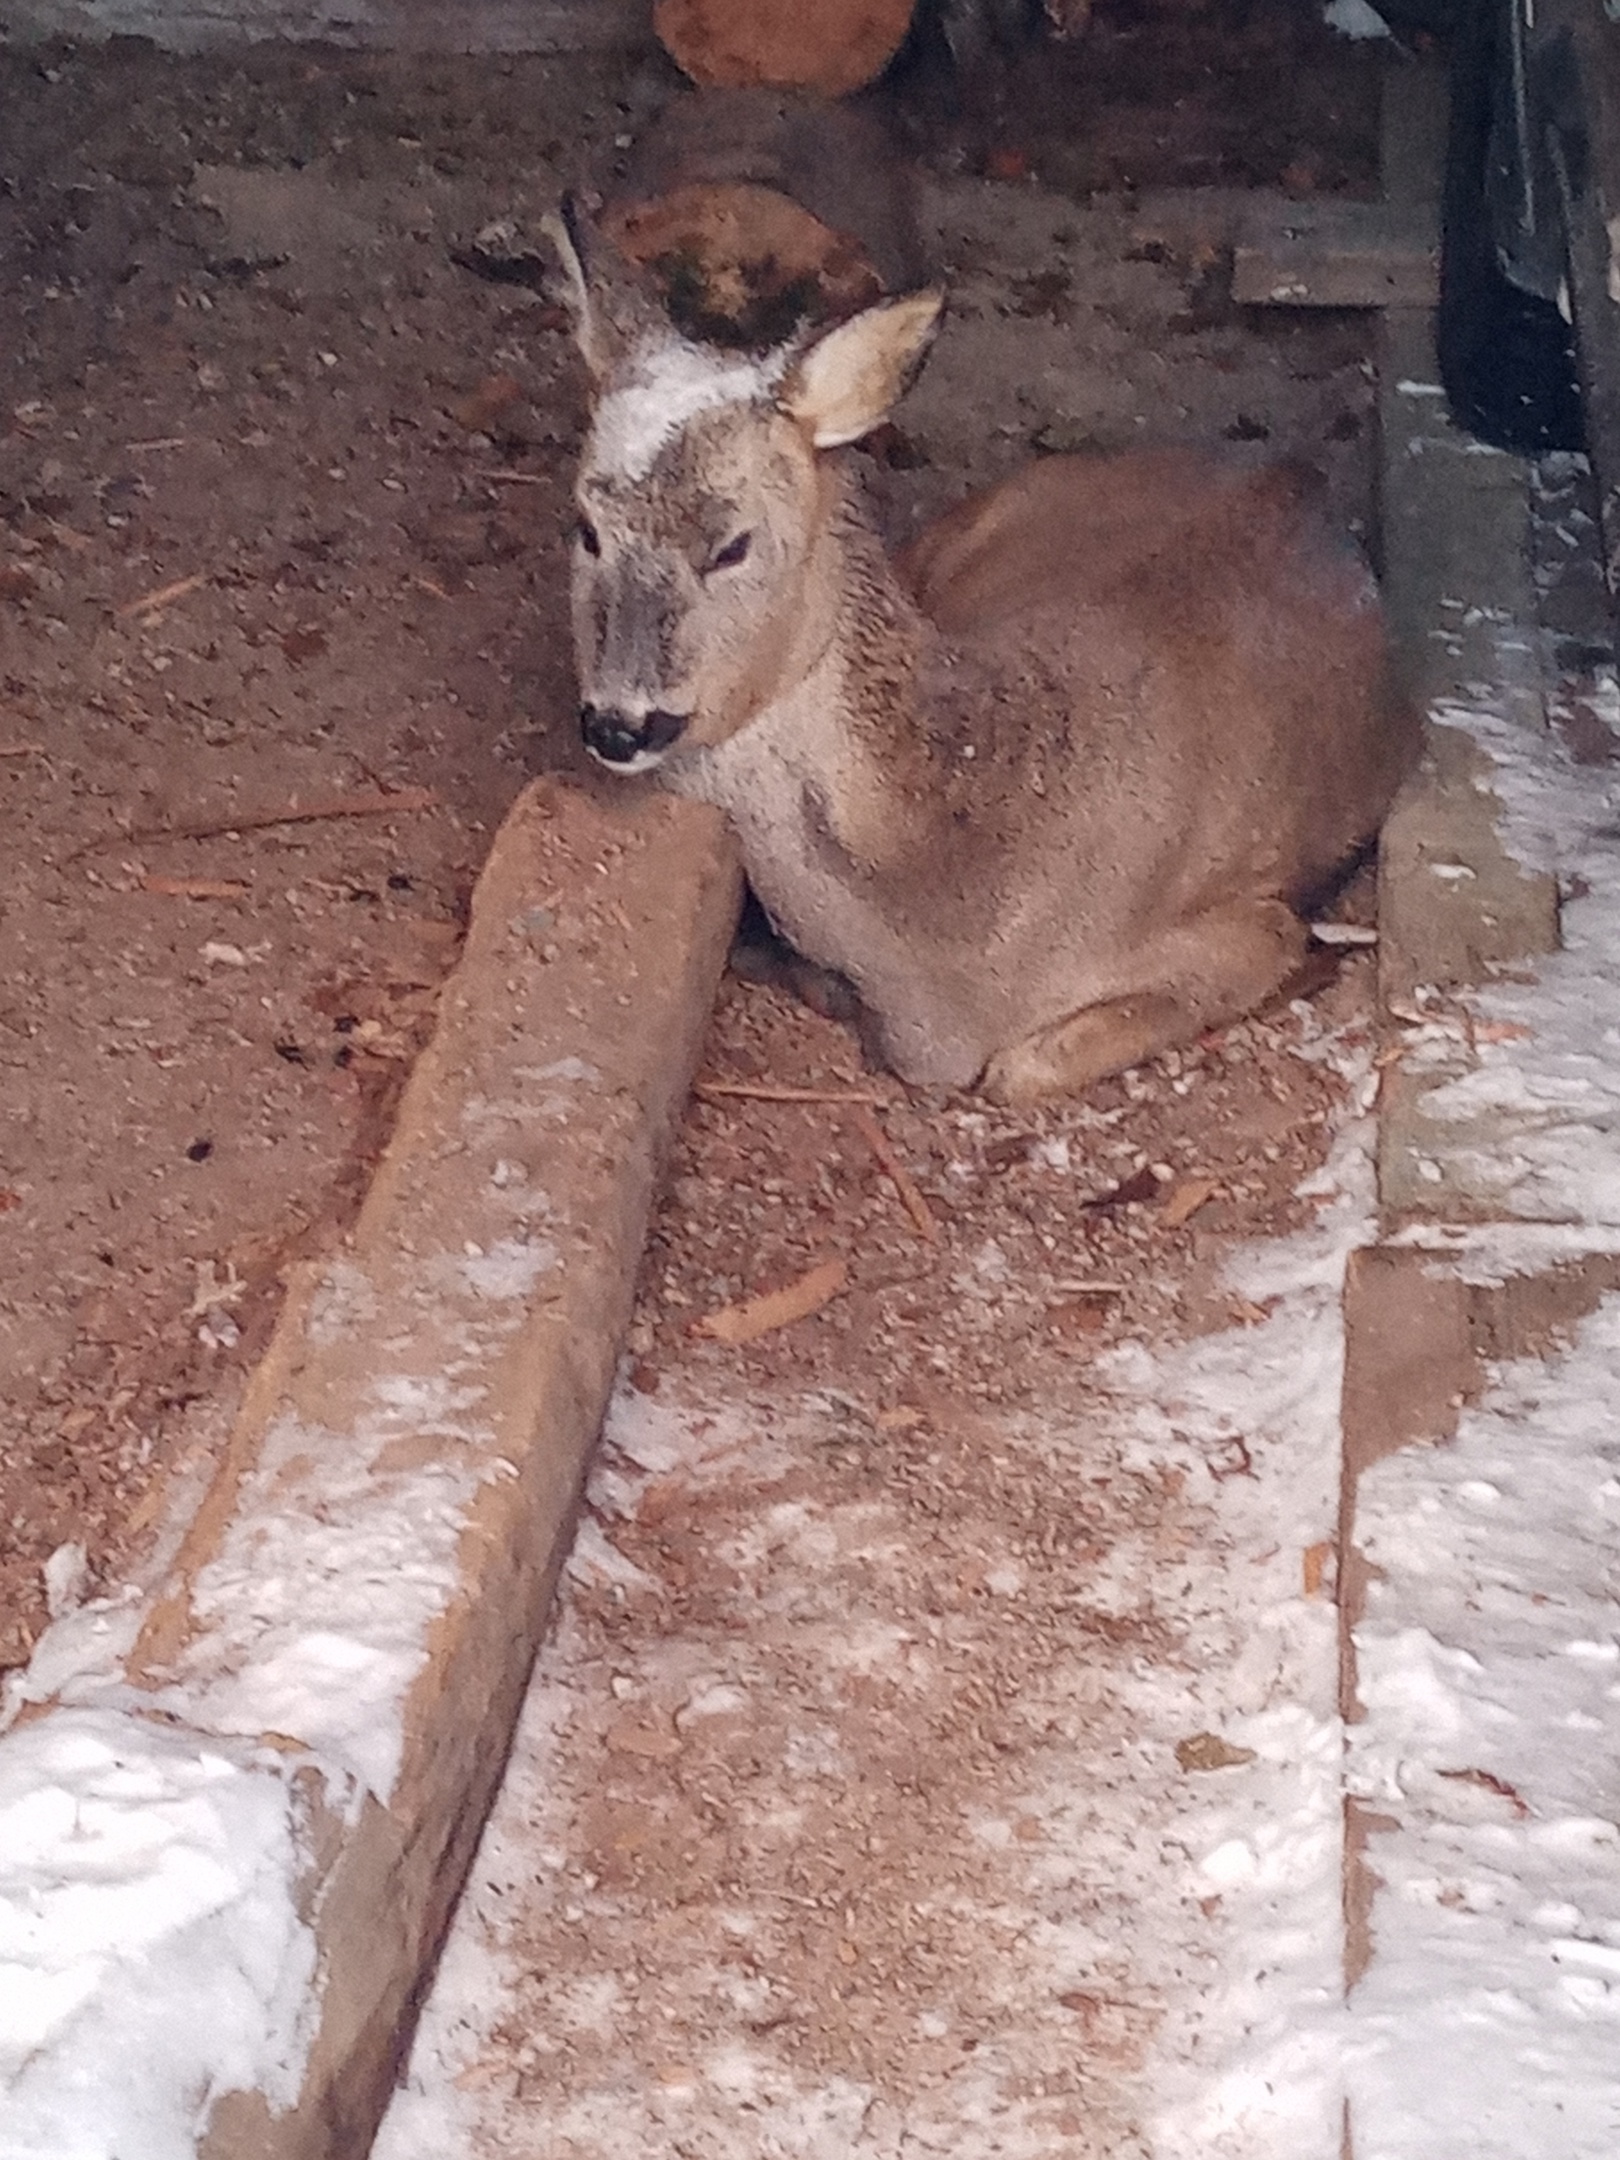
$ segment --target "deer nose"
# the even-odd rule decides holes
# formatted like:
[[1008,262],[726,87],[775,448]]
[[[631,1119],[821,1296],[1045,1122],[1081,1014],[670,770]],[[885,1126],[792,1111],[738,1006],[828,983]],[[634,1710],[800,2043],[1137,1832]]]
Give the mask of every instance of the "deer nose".
[[581,729],[586,746],[601,762],[616,766],[632,765],[640,758],[659,754],[671,746],[686,728],[688,716],[655,709],[636,719],[622,712],[587,704],[581,708]]

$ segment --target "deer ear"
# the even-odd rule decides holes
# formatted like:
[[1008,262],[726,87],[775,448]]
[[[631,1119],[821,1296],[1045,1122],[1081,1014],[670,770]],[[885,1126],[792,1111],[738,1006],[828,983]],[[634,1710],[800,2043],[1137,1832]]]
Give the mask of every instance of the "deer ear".
[[655,308],[614,249],[600,234],[579,199],[571,194],[563,197],[558,213],[542,219],[542,228],[556,249],[563,272],[563,296],[572,318],[575,341],[593,378],[599,385],[657,316]]
[[930,288],[877,304],[823,334],[793,361],[777,397],[783,410],[807,429],[816,448],[830,448],[856,441],[880,424],[908,387],[933,341],[943,309],[943,292]]

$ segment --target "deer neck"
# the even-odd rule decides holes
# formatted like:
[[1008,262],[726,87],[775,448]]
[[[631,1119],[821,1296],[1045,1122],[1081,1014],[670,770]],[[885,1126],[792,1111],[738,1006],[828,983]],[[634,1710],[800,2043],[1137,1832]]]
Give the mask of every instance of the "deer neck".
[[739,726],[721,744],[669,761],[663,782],[677,791],[715,803],[732,817],[756,877],[755,858],[779,851],[790,828],[827,867],[840,857],[854,874],[884,866],[902,839],[894,814],[897,787],[903,790],[922,741],[914,707],[922,665],[937,635],[897,577],[846,461],[833,455],[823,465],[825,495],[799,593],[779,635],[763,644],[744,688]]
[[789,759],[847,767],[879,759],[888,765],[915,734],[913,706],[925,659],[938,636],[898,578],[870,514],[858,478],[845,457],[831,456],[823,464],[824,499],[815,543],[806,562],[802,605],[771,690],[753,705],[754,725],[763,727]]

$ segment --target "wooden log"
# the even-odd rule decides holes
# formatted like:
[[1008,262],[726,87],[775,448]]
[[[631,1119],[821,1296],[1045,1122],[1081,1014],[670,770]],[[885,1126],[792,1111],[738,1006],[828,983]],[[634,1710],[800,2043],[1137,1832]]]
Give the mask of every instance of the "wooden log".
[[898,49],[909,24],[913,0],[656,0],[653,27],[668,53],[692,80],[707,86],[770,85],[813,89],[831,97],[845,94],[871,82]]
[[1438,229],[1432,210],[1328,199],[1288,202],[1260,195],[1241,218],[1234,247],[1233,298],[1241,305],[1280,305],[1340,308],[1432,306],[1438,283]]
[[773,190],[748,185],[692,186],[647,203],[615,206],[602,220],[602,229],[627,260],[649,272],[673,321],[691,339],[747,348],[775,346],[800,324],[843,319],[882,296],[883,284],[856,244]]

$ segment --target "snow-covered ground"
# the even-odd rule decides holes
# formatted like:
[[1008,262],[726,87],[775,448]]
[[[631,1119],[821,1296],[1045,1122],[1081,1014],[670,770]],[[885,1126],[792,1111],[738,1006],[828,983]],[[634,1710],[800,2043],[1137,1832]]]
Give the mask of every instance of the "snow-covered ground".
[[1349,1785],[1394,1826],[1370,1841],[1370,1860],[1382,1884],[1374,1909],[1375,1956],[1351,2003],[1349,2042],[1356,2160],[1428,2160],[1465,2152],[1473,2160],[1608,2160],[1620,2147],[1620,1549],[1620,1298],[1607,1298],[1564,1351],[1505,1364],[1448,1446],[1402,1450],[1362,1481],[1360,1543],[1378,1571],[1356,1642],[1366,1721],[1350,1727]]
[[[1348,2055],[1357,2159],[1606,2160],[1620,2149],[1620,1295],[1609,1294],[1546,1355],[1501,1363],[1447,1445],[1403,1450],[1364,1476],[1358,1493],[1357,1541],[1376,1570],[1355,1644],[1364,1721],[1348,1727],[1347,1788],[1389,1821],[1368,1846],[1377,1879],[1374,1958],[1350,2005]],[[1499,718],[1487,694],[1437,713],[1488,751],[1509,852],[1559,880],[1562,949],[1538,962],[1532,980],[1503,980],[1468,996],[1461,1016],[1434,1014],[1425,1029],[1467,1028],[1474,1069],[1426,1099],[1437,1129],[1487,1120],[1494,1144],[1470,1168],[1502,1219],[1486,1226],[1409,1232],[1470,1281],[1492,1283],[1614,1249],[1620,1224],[1620,693],[1609,669],[1583,684],[1559,683],[1553,701],[1579,699],[1583,726],[1534,735]]]

